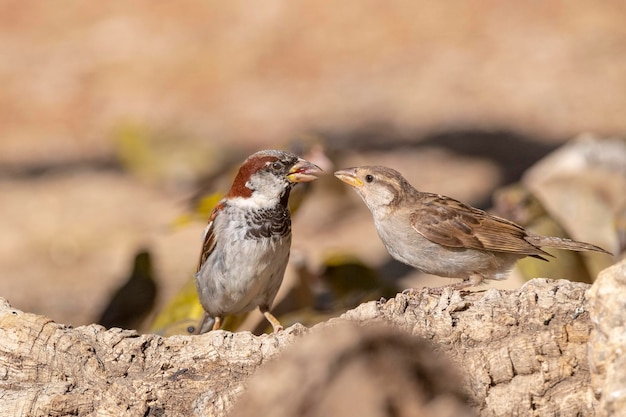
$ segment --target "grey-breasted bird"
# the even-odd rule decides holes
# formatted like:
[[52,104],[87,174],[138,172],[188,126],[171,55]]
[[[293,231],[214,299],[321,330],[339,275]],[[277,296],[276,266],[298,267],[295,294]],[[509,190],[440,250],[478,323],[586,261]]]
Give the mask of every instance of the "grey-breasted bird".
[[280,323],[269,311],[282,282],[289,256],[291,241],[291,220],[288,204],[291,189],[297,183],[315,180],[321,171],[319,167],[288,152],[273,150],[264,150],[249,156],[240,168],[228,193],[217,205],[210,216],[204,235],[204,240],[196,275],[198,294],[205,313],[198,328],[197,334],[219,328],[222,316],[250,311],[258,307],[276,331],[282,329]]

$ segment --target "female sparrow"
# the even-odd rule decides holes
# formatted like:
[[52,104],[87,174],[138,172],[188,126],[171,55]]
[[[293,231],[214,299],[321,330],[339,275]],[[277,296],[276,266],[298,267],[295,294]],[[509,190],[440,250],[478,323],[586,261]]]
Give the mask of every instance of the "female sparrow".
[[282,329],[280,323],[269,311],[283,278],[289,256],[291,240],[291,222],[288,202],[290,191],[296,183],[315,180],[321,169],[315,165],[290,153],[276,150],[264,150],[249,156],[240,168],[228,193],[218,204],[211,214],[204,235],[204,240],[196,275],[196,284],[200,300],[205,312],[196,333],[205,333],[212,326],[214,330],[219,328],[222,316],[250,311],[258,306],[275,331]]
[[462,282],[454,284],[452,288],[463,288],[480,284],[484,279],[504,280],[516,261],[527,256],[545,260],[544,256],[552,256],[542,250],[541,246],[578,251],[595,251],[611,254],[600,247],[587,243],[562,238],[530,235],[519,225],[448,197],[416,190],[395,170],[381,166],[363,166],[336,171],[335,176],[355,189],[371,211],[380,238],[393,258],[427,273],[452,278],[463,278]]

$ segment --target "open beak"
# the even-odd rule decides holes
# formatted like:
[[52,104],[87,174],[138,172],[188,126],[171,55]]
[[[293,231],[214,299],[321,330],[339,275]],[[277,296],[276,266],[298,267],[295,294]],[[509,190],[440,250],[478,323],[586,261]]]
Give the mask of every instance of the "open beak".
[[345,169],[337,171],[334,174],[338,179],[349,185],[353,187],[361,187],[365,184],[356,176],[356,170],[352,168],[347,168],[349,169]]
[[302,182],[309,182],[315,180],[322,171],[318,166],[303,159],[299,159],[286,176],[290,181],[295,183]]

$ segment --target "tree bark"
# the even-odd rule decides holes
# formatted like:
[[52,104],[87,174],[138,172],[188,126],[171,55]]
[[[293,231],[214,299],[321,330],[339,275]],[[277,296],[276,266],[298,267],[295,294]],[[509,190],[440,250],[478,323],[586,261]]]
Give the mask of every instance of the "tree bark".
[[[338,323],[349,320],[360,324],[383,323],[429,341],[445,356],[452,369],[462,375],[462,388],[475,412],[483,416],[533,415],[544,416],[611,415],[604,412],[603,388],[609,378],[612,384],[626,373],[611,366],[622,364],[619,358],[608,364],[605,360],[616,348],[610,343],[624,343],[623,326],[620,334],[603,327],[605,338],[594,336],[595,349],[588,344],[594,325],[589,308],[601,311],[606,299],[588,301],[590,286],[582,283],[534,279],[518,290],[502,291],[493,289],[471,293],[446,290],[439,296],[422,289],[410,295],[400,294],[387,301],[366,303],[336,319],[311,328],[295,325],[277,334],[254,336],[248,333],[211,332],[200,336],[175,336],[167,338],[118,329],[106,330],[98,324],[74,328],[53,322],[48,318],[15,310],[4,300],[0,299],[0,414],[9,416],[224,416],[229,412],[256,370],[271,359],[282,366],[297,366],[277,356],[292,344],[295,348],[324,329],[326,341],[329,333],[342,331]],[[293,381],[282,382],[265,374],[267,384],[274,384],[288,402],[302,385]],[[626,268],[623,263],[613,267],[613,274],[623,275],[616,285],[626,286]],[[314,358],[319,367],[329,366],[322,356]],[[603,296],[626,298],[616,289]],[[609,407],[620,407],[613,400]],[[594,370],[590,372],[590,355]]]

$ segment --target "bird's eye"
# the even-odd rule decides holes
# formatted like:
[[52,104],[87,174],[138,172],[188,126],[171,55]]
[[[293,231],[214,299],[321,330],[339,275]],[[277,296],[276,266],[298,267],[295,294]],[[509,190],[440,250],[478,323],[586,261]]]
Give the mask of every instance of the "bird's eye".
[[374,176],[370,174],[367,174],[365,177],[365,181],[369,183],[373,182],[374,178]]
[[271,166],[274,170],[279,170],[282,166],[282,164],[278,161],[276,161],[272,163]]

